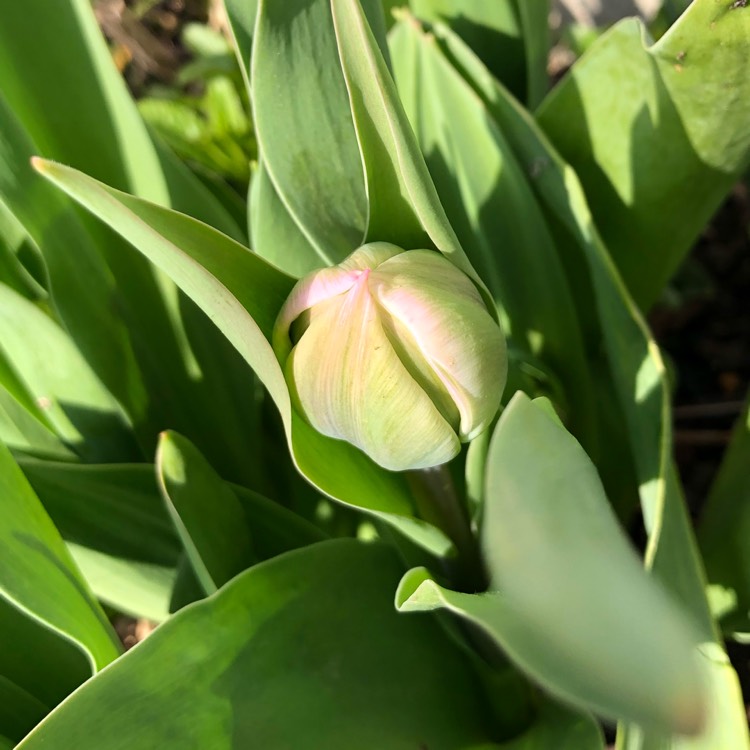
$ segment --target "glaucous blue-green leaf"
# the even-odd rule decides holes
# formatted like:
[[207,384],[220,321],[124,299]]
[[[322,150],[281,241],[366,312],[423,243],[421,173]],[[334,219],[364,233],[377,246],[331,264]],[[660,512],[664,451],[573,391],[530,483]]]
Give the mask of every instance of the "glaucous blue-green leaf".
[[252,178],[249,195],[248,206],[251,243],[253,250],[274,265],[294,277],[300,277],[320,267],[325,262],[291,217],[289,211],[280,199],[264,165],[261,160]]
[[19,745],[19,750],[47,747],[50,743],[87,750],[117,748],[242,748],[256,745],[265,748],[357,748],[374,750],[425,747],[448,750],[460,747],[492,747],[478,684],[468,665],[432,618],[404,618],[394,611],[391,596],[402,569],[391,551],[382,545],[340,540],[308,547],[257,566],[239,576],[212,597],[183,610],[72,697]]
[[747,469],[750,464],[750,410],[746,406],[734,429],[734,433],[700,518],[697,533],[709,584],[709,595],[714,613],[726,634],[739,633],[742,640],[750,637],[750,556],[746,542],[750,529],[750,476]]
[[97,597],[120,611],[160,622],[168,616],[177,563],[181,548],[170,519],[158,492],[153,466],[144,464],[102,465],[86,465],[24,459],[19,462],[23,472],[68,546],[71,554]]
[[52,632],[54,637],[74,646],[87,661],[92,672],[101,669],[118,656],[116,638],[103,613],[69,555],[62,539],[18,466],[5,446],[0,446],[0,495],[3,499],[3,512],[0,516],[0,540],[3,551],[3,564],[0,568],[0,596],[4,609],[14,610]]
[[0,200],[0,281],[30,299],[42,299],[48,296],[43,286],[24,263],[33,262],[35,270],[42,267],[41,256],[37,248],[23,226],[4,203]]
[[42,153],[80,168],[117,187],[190,213],[240,240],[243,234],[219,204],[191,173],[167,149],[153,143],[100,32],[90,3],[86,0],[62,0],[51,5],[41,0],[30,0],[25,5],[5,8],[0,36],[0,89]]
[[622,21],[595,43],[540,105],[536,118],[564,159],[575,169],[581,180],[597,227],[636,303],[645,310],[657,299],[662,289],[750,159],[750,78],[747,74],[747,50],[750,39],[750,6],[733,0],[696,0],[660,40],[652,45],[641,23],[634,19]]
[[590,377],[581,334],[565,272],[541,208],[506,139],[487,111],[487,107],[413,18],[404,17],[389,34],[395,76],[403,101],[446,213],[466,253],[488,287],[496,303],[510,347],[519,350],[521,368],[524,353],[547,364],[562,381],[570,407],[568,416],[577,435],[592,430],[593,419]]
[[[81,352],[102,381],[124,407],[135,423],[146,417],[147,398],[127,326],[115,309],[124,309],[126,305],[120,296],[111,273],[99,256],[98,248],[65,198],[38,179],[27,162],[38,151],[0,94],[0,196],[42,251],[56,310]],[[71,246],[76,248],[75,254],[70,252]]]
[[229,22],[229,30],[233,38],[238,63],[249,90],[249,72],[251,63],[252,43],[259,4],[260,0],[223,0]]
[[196,575],[206,594],[212,594],[233,577],[251,565],[254,560],[253,545],[242,507],[235,494],[222,480],[196,448],[185,438],[173,432],[166,432],[161,434],[156,456],[156,467],[159,485],[164,501]]
[[[182,548],[157,486],[154,466],[149,464],[89,465],[22,459],[20,465],[32,487],[65,540],[74,559],[97,597],[120,611],[157,621],[164,620],[168,616]],[[259,559],[266,559],[292,549],[322,540],[326,537],[320,530],[280,505],[238,485],[229,485],[243,508],[245,523],[254,535],[254,549]]]
[[[59,438],[41,410],[31,399],[31,395],[22,383],[17,381],[19,387],[13,393],[6,385],[9,372],[4,361],[0,356],[1,379],[3,383],[0,387],[0,440],[15,454],[23,454],[63,460],[75,460],[75,455]],[[25,406],[24,401],[31,402],[31,409]],[[17,398],[20,391],[22,399]]]
[[[232,453],[252,453],[251,441],[242,440],[255,430],[239,431],[238,422],[253,420],[240,399],[234,409],[208,396],[205,391],[236,396],[237,358],[216,350],[221,338],[212,326],[203,325],[195,310],[187,311],[172,283],[157,272],[114,233],[92,217],[80,214],[80,225],[89,238],[75,238],[67,226],[77,215],[65,200],[58,211],[39,202],[41,190],[27,186],[18,198],[38,218],[34,227],[11,205],[41,249],[47,263],[54,306],[72,337],[105,384],[129,412],[146,453],[150,455],[159,429],[170,426],[197,437],[208,433],[212,419],[223,421],[232,437],[222,455],[217,451],[211,457],[218,464],[224,454],[227,469],[240,463]],[[51,6],[34,1],[23,9],[7,9],[0,34],[0,89],[19,123],[28,133],[29,148],[14,151],[20,177],[28,177],[28,156],[40,153],[83,169],[117,187],[189,213],[243,242],[246,235],[216,198],[167,147],[149,135],[104,42],[88,0],[64,0]],[[234,478],[246,482],[250,477],[235,469]],[[69,247],[79,248],[75,255],[68,252]],[[214,443],[206,438],[205,450]],[[29,14],[38,20],[29,25]]]
[[[90,461],[103,461],[138,456],[138,450],[121,408],[97,377],[63,329],[29,300],[4,285],[0,285],[0,357],[17,376],[12,380],[20,380],[37,409],[41,411],[58,436],[79,455]],[[11,382],[0,374],[4,387],[14,389]]]
[[482,291],[486,292],[484,285],[466,256],[446,216],[397,93],[395,84],[363,10],[357,0],[331,0],[337,42],[363,164],[367,189],[368,207],[366,241],[387,241],[405,249],[435,247],[472,278]]
[[18,685],[5,674],[0,674],[0,748],[7,747],[11,749],[44,717],[49,710],[39,699]]
[[251,80],[255,126],[262,158],[280,199],[321,258],[319,266],[341,261],[362,242],[366,225],[367,201],[361,161],[337,50],[329,0],[289,0],[283,3],[260,0],[252,51]]
[[50,711],[90,676],[92,672],[91,664],[78,646],[31,615],[0,596],[0,623],[3,639],[0,649],[0,694],[2,701],[0,712],[0,735],[12,737],[17,743]]
[[[453,61],[482,98],[507,137],[521,164],[537,173],[533,185],[547,213],[557,219],[560,238],[567,253],[582,253],[575,263],[582,262],[590,269],[593,301],[604,333],[603,342],[610,365],[609,386],[628,426],[626,433],[639,479],[641,502],[649,536],[645,564],[689,611],[706,645],[698,653],[711,677],[709,725],[698,746],[712,749],[714,733],[724,728],[711,720],[713,716],[732,716],[733,732],[744,732],[744,712],[736,692],[736,678],[722,660],[709,655],[718,639],[704,593],[704,575],[679,485],[670,462],[671,446],[669,395],[664,364],[643,319],[624,286],[592,222],[582,188],[571,168],[563,162],[531,119],[483,69],[476,57],[454,36],[443,30],[439,35]],[[656,743],[664,739],[647,731],[645,736]]]
[[351,445],[323,437],[292,410],[288,389],[270,343],[275,318],[295,281],[226,236],[188,217],[109,188],[75,170],[38,159],[35,164],[39,171],[119,232],[159,267],[214,320],[219,328],[255,371],[279,409],[296,466],[310,482],[332,498],[379,515],[434,552],[445,555],[451,547],[444,533],[413,517],[412,503],[404,476],[384,471]]
[[[24,382],[2,347],[0,345],[0,440],[13,451],[35,455],[57,458],[61,460],[72,460],[76,455],[66,446],[49,417],[36,398],[28,384]],[[0,285],[0,295],[14,293],[11,287]]]
[[553,693],[574,704],[611,718],[627,718],[691,734],[701,729],[704,713],[702,676],[692,650],[697,641],[689,619],[648,576],[615,519],[592,463],[575,439],[564,429],[548,403],[541,405],[518,392],[502,414],[491,441],[487,463],[485,500],[481,531],[482,545],[491,580],[486,594],[461,594],[442,588],[424,570],[414,569],[404,578],[397,599],[402,610],[418,610],[445,607],[481,627],[526,672]]
[[541,99],[547,87],[546,62],[549,8],[547,0],[496,0],[490,4],[483,0],[410,0],[409,5],[419,18],[429,22],[441,21],[447,24],[480,58],[496,78],[500,81],[518,98],[532,107]]

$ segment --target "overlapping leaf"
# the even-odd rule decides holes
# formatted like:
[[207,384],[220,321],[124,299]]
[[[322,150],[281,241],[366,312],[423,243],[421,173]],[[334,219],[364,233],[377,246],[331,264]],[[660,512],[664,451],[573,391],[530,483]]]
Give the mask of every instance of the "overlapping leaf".
[[213,318],[223,333],[251,366],[268,390],[281,414],[296,465],[307,479],[331,497],[377,514],[400,528],[430,550],[444,555],[450,547],[446,537],[435,528],[414,518],[410,497],[403,476],[384,471],[358,450],[346,443],[325,438],[315,431],[293,412],[283,375],[269,343],[275,318],[294,281],[238,244],[216,231],[185,216],[106,187],[70,168],[39,160],[36,164],[40,171],[113,227],[170,276],[177,285]]
[[598,228],[635,302],[644,309],[652,304],[731,186],[750,162],[750,78],[747,74],[747,50],[750,39],[750,6],[730,0],[696,0],[657,43],[651,44],[641,23],[634,19],[622,21],[600,39],[541,104],[537,114],[540,125],[581,179]]
[[187,746],[240,748],[257,745],[272,748],[411,748],[421,744],[437,750],[492,745],[482,712],[482,698],[474,676],[436,623],[427,618],[402,618],[392,608],[392,593],[401,570],[392,552],[383,546],[341,541],[323,543],[281,557],[245,572],[212,597],[181,612],[65,703],[19,745],[19,750],[32,750],[52,743],[87,750],[109,750],[123,745],[181,750]]
[[[603,342],[611,370],[610,375],[613,392],[628,426],[627,434],[639,479],[641,501],[649,535],[646,564],[687,608],[698,625],[704,643],[714,642],[717,634],[705,599],[703,573],[682,497],[670,463],[671,440],[669,416],[669,395],[663,362],[642,318],[629,296],[595,229],[581,188],[573,171],[559,158],[531,120],[488,74],[474,55],[447,29],[437,29],[446,53],[485,102],[521,163],[535,175],[533,186],[546,213],[557,221],[560,246],[572,256],[566,259],[566,270],[583,265],[588,269],[596,313],[604,332]],[[733,682],[737,676],[724,677],[727,673],[724,662],[709,655],[710,648],[700,652],[706,667],[716,674],[710,716],[732,716],[733,731],[742,737],[745,730]],[[721,730],[719,724],[711,723],[703,741],[707,748],[712,747],[712,732]]]
[[0,494],[3,499],[3,512],[0,516],[0,541],[3,551],[3,564],[0,568],[0,625],[3,635],[3,645],[0,649],[0,687],[4,709],[0,713],[0,735],[16,740],[81,682],[116,658],[119,652],[115,635],[68,553],[62,540],[7,448],[0,444]]

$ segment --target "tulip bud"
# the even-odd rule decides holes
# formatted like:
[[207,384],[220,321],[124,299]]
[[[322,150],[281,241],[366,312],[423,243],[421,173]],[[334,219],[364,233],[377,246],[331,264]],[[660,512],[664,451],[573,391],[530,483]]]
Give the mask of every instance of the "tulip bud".
[[325,435],[351,442],[388,470],[424,469],[447,462],[459,452],[460,446],[484,430],[497,413],[507,371],[505,340],[472,281],[440,253],[428,250],[405,250],[379,241],[359,248],[338,266],[317,270],[299,281],[279,314],[274,331],[274,349],[282,364],[297,409],[312,426]]

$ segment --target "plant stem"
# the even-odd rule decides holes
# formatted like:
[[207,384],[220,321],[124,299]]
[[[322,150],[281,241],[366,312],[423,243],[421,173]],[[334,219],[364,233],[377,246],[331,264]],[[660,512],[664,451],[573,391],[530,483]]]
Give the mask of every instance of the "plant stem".
[[454,583],[460,590],[471,593],[486,590],[488,582],[486,572],[477,541],[472,531],[468,512],[458,495],[451,475],[446,465],[409,472],[408,479],[421,517],[443,531],[453,543],[456,550],[456,557],[450,565],[452,575],[455,579]]

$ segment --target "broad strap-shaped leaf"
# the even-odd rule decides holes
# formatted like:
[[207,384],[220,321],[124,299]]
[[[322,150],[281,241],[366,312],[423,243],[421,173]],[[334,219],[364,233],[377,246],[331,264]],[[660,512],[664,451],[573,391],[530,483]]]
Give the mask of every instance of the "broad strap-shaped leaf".
[[387,241],[405,249],[424,248],[433,245],[473,279],[479,288],[486,294],[486,288],[466,256],[446,216],[397,93],[393,79],[358,0],[331,0],[337,42],[364,168],[368,203],[366,241]]
[[235,747],[296,748],[412,749],[420,744],[438,750],[478,746],[492,747],[482,711],[482,698],[471,670],[435,622],[427,618],[403,618],[392,609],[392,591],[402,570],[391,551],[384,546],[339,539],[293,552],[248,570],[212,597],[177,614],[103,674],[90,682],[20,743],[19,750],[32,750],[50,743],[87,750],[107,750],[127,744],[135,748]]
[[[103,382],[130,414],[145,453],[151,456],[158,431],[168,426],[196,437],[210,435],[215,421],[222,421],[232,436],[228,450],[211,452],[211,439],[200,445],[223,472],[241,481],[254,480],[249,461],[243,470],[238,454],[252,454],[252,429],[241,432],[239,422],[251,423],[252,416],[235,385],[238,369],[245,380],[249,376],[243,362],[220,347],[221,336],[193,310],[186,310],[173,285],[106,227],[91,216],[78,215],[86,238],[75,237],[67,228],[77,214],[64,199],[59,210],[37,203],[43,189],[26,184],[18,198],[38,219],[32,224],[12,206],[43,252],[49,271],[53,305],[74,340]],[[149,135],[104,42],[88,0],[64,0],[49,7],[34,0],[23,9],[15,8],[5,12],[0,36],[0,89],[29,139],[29,149],[13,149],[16,175],[36,181],[27,165],[31,154],[41,154],[81,168],[114,186],[191,214],[244,243],[245,232],[197,177],[167,148]],[[27,13],[37,18],[32,32]],[[236,401],[233,409],[225,403],[231,396]],[[212,399],[207,391],[227,395]]]
[[299,470],[313,485],[332,498],[378,515],[397,526],[423,546],[438,554],[446,554],[451,547],[447,538],[434,527],[414,518],[411,498],[403,476],[384,471],[350,444],[322,437],[292,410],[286,383],[270,344],[275,318],[295,282],[261,258],[215,230],[188,217],[109,188],[77,171],[55,163],[36,160],[37,169],[124,236],[138,249],[171,277],[174,282],[215,321],[218,327],[254,370],[269,392],[281,415],[294,462]]
[[3,564],[0,568],[0,598],[6,603],[55,633],[56,637],[71,642],[88,660],[92,673],[102,668],[119,655],[115,636],[104,615],[70,557],[62,540],[18,466],[5,446],[0,446],[0,494],[3,498],[3,512],[0,516],[0,545],[3,550]]
[[[0,281],[29,299],[41,299],[46,298],[47,294],[44,287],[32,272],[38,270],[42,264],[40,252],[22,225],[6,205],[0,199]],[[33,264],[30,268],[27,264]]]
[[517,9],[523,36],[527,78],[526,104],[529,109],[534,109],[544,97],[549,87],[549,77],[547,71],[547,67],[550,43],[549,18],[550,7],[549,0],[516,0]]
[[[25,385],[17,381],[17,387],[10,390],[7,385],[8,377],[16,377],[6,366],[6,362],[0,357],[1,378],[3,382],[0,386],[0,440],[15,454],[23,454],[61,460],[74,460],[75,455],[62,441],[51,426],[40,408],[34,403]],[[31,405],[27,408],[26,403]]]
[[[529,116],[493,81],[472,53],[444,29],[439,33],[453,62],[484,100],[508,139],[520,162],[535,173],[534,187],[545,210],[559,222],[561,240],[568,253],[582,255],[566,259],[566,265],[584,263],[591,275],[593,303],[601,324],[604,346],[610,365],[611,390],[628,426],[627,434],[640,483],[641,502],[649,536],[645,563],[689,610],[705,643],[717,640],[717,632],[709,611],[704,592],[704,575],[682,496],[670,463],[671,445],[669,393],[663,361],[643,319],[624,286],[594,226],[581,186],[571,168],[563,162]],[[722,662],[700,653],[712,676],[710,716],[732,715],[735,728],[744,733],[744,712]],[[707,750],[713,747],[713,732],[722,728],[712,723],[702,739]]]
[[24,459],[20,461],[21,468],[45,509],[65,540],[72,556],[98,598],[119,610],[134,616],[159,621],[167,618],[181,547],[158,492],[153,466],[141,464],[121,465],[86,465]]
[[518,392],[503,413],[490,443],[481,534],[484,553],[491,577],[490,590],[487,594],[460,594],[440,588],[426,573],[415,569],[403,580],[397,599],[402,609],[415,610],[445,607],[481,627],[534,679],[563,699],[611,718],[628,718],[683,732],[694,732],[701,727],[704,712],[701,676],[692,652],[697,640],[687,617],[647,575],[615,519],[590,459],[549,409]]
[[366,225],[367,205],[362,165],[337,50],[331,14],[330,0],[292,0],[282,3],[260,0],[252,51],[251,84],[256,133],[264,164],[282,202],[320,256],[319,266],[339,262],[362,243]]
[[300,277],[320,267],[324,261],[294,221],[286,207],[280,199],[264,165],[261,160],[252,177],[248,202],[249,222],[251,237],[251,245],[254,251],[285,272],[295,277]]
[[0,370],[9,372],[8,379],[0,375],[3,385],[20,396],[20,387],[15,387],[19,379],[34,402],[26,405],[32,415],[40,410],[57,435],[81,456],[90,461],[103,461],[138,456],[138,449],[121,408],[88,365],[63,329],[31,302],[4,285],[0,285],[0,330],[1,334],[0,357],[5,364]]
[[[240,240],[243,234],[220,205],[192,174],[164,147],[153,143],[100,32],[90,3],[85,0],[62,0],[51,5],[42,0],[30,0],[22,7],[7,7],[0,32],[0,89],[44,155],[73,165],[117,187],[195,215]],[[31,16],[37,20],[33,25],[28,22]]]
[[3,700],[0,710],[0,736],[12,737],[17,743],[51,710],[92,675],[91,664],[77,645],[0,596],[0,626],[3,636],[3,645],[0,649],[0,694]]
[[750,463],[750,409],[747,404],[736,424],[731,441],[711,490],[698,525],[698,538],[712,595],[715,602],[714,613],[726,634],[738,633],[744,641],[750,634],[750,560],[747,554],[747,541],[750,530],[750,475],[747,470]]
[[197,449],[185,438],[175,433],[168,432],[161,434],[156,457],[156,469],[160,490],[195,573],[206,594],[212,594],[229,580],[254,562],[253,545],[242,506],[233,491],[224,483]]
[[566,414],[576,435],[587,434],[587,443],[594,443],[591,383],[582,337],[565,271],[538,201],[503,134],[489,114],[486,106],[414,19],[405,16],[389,34],[396,81],[402,94],[402,99],[445,210],[471,262],[484,279],[494,299],[511,349],[518,349],[521,358],[509,361],[523,371],[524,357],[545,364],[562,383],[567,403]]
[[[19,463],[35,492],[67,543],[73,557],[98,598],[125,613],[158,621],[166,619],[170,611],[182,547],[158,489],[154,465],[145,464],[115,465],[86,465],[24,459]],[[264,560],[295,548],[320,541],[326,537],[319,529],[282,506],[247,489],[230,485],[244,511],[246,523],[254,537],[254,549],[260,559]]]
[[[114,310],[127,307],[118,292],[114,278],[99,255],[98,248],[64,197],[38,179],[27,162],[38,150],[0,94],[0,198],[14,214],[43,252],[56,310],[81,352],[102,381],[124,407],[135,424],[146,417],[148,406],[140,369],[136,360],[130,333],[120,315]],[[71,246],[76,248],[75,254],[70,252]]]
[[474,0],[410,0],[409,4],[416,16],[428,22],[445,22],[480,57],[491,73],[520,100],[533,107],[542,99],[547,87],[546,64],[549,7],[547,0],[496,0],[490,3]]
[[583,184],[597,226],[636,303],[646,310],[658,297],[661,290],[750,159],[750,77],[747,73],[747,50],[750,43],[750,10],[745,3],[731,0],[696,0],[661,40],[651,45],[640,21],[624,20],[599,39],[541,104],[537,114],[538,121],[561,154],[577,172]]
[[18,685],[6,675],[0,673],[0,748],[7,747],[11,750],[34,726],[38,724],[48,711],[47,707],[36,697]]

